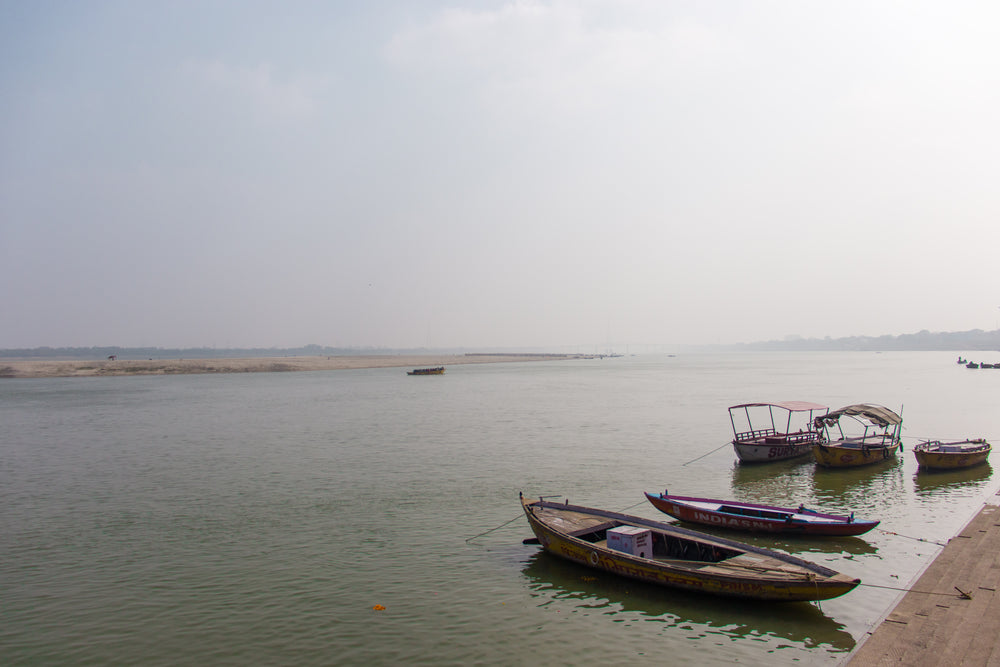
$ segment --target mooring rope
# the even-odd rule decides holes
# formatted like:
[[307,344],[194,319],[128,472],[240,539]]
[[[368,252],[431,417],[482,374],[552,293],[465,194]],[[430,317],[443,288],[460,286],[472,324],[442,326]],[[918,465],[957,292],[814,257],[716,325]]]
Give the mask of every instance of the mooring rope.
[[[523,513],[495,527],[483,532],[466,539],[465,542],[469,542],[483,536],[500,529],[523,517]],[[639,506],[640,505],[644,504],[645,501],[639,501],[633,505],[618,511],[621,513]],[[543,496],[539,498],[552,497],[560,497],[558,496]]]
[[944,543],[924,538],[915,537],[904,535],[894,532],[881,529],[876,529],[880,532],[884,534],[896,536],[921,542],[931,543],[942,547],[947,546],[947,543]]
[[961,590],[957,587],[954,588],[959,594],[929,591],[921,591],[912,589],[882,585],[862,583],[858,586],[873,588],[877,588],[917,594],[934,595],[954,597],[961,599],[971,599],[971,594]]
[[466,539],[465,542],[470,542],[475,539],[495,531],[506,526],[523,517],[523,514],[519,514],[519,515],[493,528],[483,532],[479,534]]
[[622,509],[617,512],[622,513],[644,504],[645,500],[636,503],[628,507]]
[[732,443],[727,442],[722,445],[694,459],[681,465],[685,466],[698,460],[714,453],[725,447],[729,446]]

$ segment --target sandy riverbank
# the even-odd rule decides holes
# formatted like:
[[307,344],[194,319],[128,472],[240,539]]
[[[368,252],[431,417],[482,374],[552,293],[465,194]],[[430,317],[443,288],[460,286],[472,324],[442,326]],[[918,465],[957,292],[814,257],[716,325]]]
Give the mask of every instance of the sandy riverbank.
[[543,355],[466,354],[462,355],[378,355],[295,357],[272,357],[216,359],[82,360],[16,360],[0,359],[0,378],[30,378],[224,373],[316,371],[390,367],[405,367],[409,368],[447,366],[469,364],[580,359],[593,358],[589,355]]

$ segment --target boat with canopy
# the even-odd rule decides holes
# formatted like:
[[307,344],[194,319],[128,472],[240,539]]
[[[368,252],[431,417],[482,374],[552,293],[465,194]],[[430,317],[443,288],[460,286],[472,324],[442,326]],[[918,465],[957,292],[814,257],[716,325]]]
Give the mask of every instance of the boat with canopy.
[[[814,419],[815,427],[823,431],[824,440],[814,444],[812,450],[817,463],[825,467],[856,467],[895,459],[902,447],[901,440],[902,417],[891,409],[875,404],[854,404],[839,409]],[[848,426],[846,432],[844,426],[845,420]]]
[[828,413],[829,407],[806,401],[784,401],[772,403],[764,402],[739,404],[728,408],[734,435],[732,443],[738,459],[745,463],[758,463],[784,460],[809,455],[813,445],[821,439],[821,433],[814,425],[815,418]]

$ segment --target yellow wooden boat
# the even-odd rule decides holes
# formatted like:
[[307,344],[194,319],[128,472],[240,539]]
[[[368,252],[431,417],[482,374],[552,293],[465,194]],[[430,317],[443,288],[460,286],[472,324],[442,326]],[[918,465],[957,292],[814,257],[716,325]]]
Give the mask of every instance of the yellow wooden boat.
[[686,529],[670,524],[614,512],[544,500],[530,500],[521,495],[522,507],[539,544],[548,552],[582,565],[653,584],[695,592],[766,601],[803,601],[835,598],[852,590],[860,581],[826,567],[782,553]]
[[[826,467],[854,467],[894,460],[902,447],[900,434],[902,423],[902,417],[888,408],[872,404],[857,404],[844,407],[815,419],[815,428],[823,430],[823,440],[813,445],[812,450],[817,464]],[[855,430],[860,426],[861,434],[849,434],[852,430],[850,425],[846,434],[841,420],[845,417],[851,419]]]
[[914,447],[915,456],[921,469],[932,469],[945,470],[965,468],[980,465],[986,462],[991,451],[991,445],[984,439],[970,439],[961,441],[950,442],[932,441],[923,442]]

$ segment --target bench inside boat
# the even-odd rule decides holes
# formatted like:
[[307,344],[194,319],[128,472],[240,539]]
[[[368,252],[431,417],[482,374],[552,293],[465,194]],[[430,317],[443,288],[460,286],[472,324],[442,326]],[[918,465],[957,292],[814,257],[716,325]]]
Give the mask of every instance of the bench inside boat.
[[[661,533],[655,530],[650,530],[652,545],[653,559],[668,560],[685,560],[715,563],[740,555],[739,551],[678,536]],[[570,535],[601,547],[607,547],[607,530],[626,524],[614,521],[610,521],[605,523],[571,532]]]

